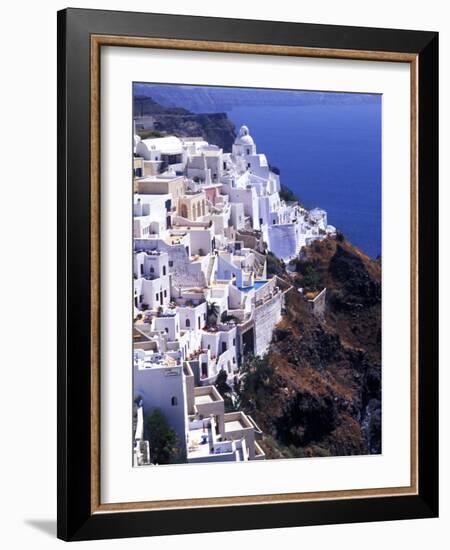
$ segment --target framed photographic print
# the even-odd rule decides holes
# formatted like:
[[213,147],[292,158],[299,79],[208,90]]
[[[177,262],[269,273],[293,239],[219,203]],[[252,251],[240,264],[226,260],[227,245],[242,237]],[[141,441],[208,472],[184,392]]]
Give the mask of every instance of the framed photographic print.
[[437,231],[438,159],[438,35],[433,32],[380,29],[74,9],[58,12],[58,204],[59,208],[58,491],[58,537],[75,540],[431,517],[438,515]]

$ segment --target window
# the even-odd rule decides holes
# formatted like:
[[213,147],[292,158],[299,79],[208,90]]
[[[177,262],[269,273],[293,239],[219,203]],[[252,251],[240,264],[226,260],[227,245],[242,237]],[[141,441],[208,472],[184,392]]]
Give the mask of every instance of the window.
[[163,276],[167,275],[166,274],[166,267],[164,264],[163,269]]
[[236,340],[237,339],[233,338],[233,346],[237,345],[236,344]]
[[250,150],[251,149],[247,148],[247,155],[250,155]]
[[186,319],[186,327],[189,328],[190,326],[190,319]]
[[155,270],[154,271],[154,267],[150,267],[150,273],[152,273],[153,274]]
[[171,405],[173,406],[177,406],[178,402],[177,398],[176,396],[172,396],[171,401]]
[[169,331],[168,327],[165,327],[165,332],[168,333]]
[[222,342],[222,353],[223,353],[227,350],[227,346],[226,342]]
[[251,164],[249,163],[247,163],[247,169],[250,169],[251,168]]
[[166,299],[167,295],[167,290],[164,290],[164,296]]
[[156,301],[159,301],[159,298],[158,293],[156,293],[155,298]]
[[169,261],[168,263],[169,267],[173,267],[173,261]]
[[140,264],[140,273],[142,276],[143,272],[143,268],[144,268],[143,264]]
[[202,318],[198,317],[198,329],[202,328],[201,327],[201,319]]

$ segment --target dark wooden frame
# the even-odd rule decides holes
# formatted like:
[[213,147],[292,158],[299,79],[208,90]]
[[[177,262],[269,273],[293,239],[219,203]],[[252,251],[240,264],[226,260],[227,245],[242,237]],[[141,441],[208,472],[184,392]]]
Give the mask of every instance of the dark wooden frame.
[[[322,524],[431,517],[438,515],[438,292],[437,288],[438,226],[438,34],[429,32],[364,28],[75,9],[58,12],[58,475],[58,536],[65,540],[76,540]],[[271,498],[238,499],[169,503],[152,508],[124,503],[114,508],[99,503],[98,422],[99,307],[99,169],[98,56],[100,47],[106,44],[214,51],[233,51],[287,55],[388,60],[411,63],[412,85],[411,127],[412,131],[412,280],[413,284],[412,349],[413,354],[412,387],[412,481],[410,491],[352,491]]]

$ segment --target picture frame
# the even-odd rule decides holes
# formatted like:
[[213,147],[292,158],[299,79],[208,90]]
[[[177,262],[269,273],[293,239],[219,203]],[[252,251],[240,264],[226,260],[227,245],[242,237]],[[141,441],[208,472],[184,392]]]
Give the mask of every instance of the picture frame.
[[[433,32],[368,28],[78,9],[58,11],[58,537],[64,540],[80,540],[267,528],[436,517],[438,513],[438,284],[438,34]],[[411,267],[411,485],[406,487],[277,494],[136,503],[126,502],[113,506],[101,502],[100,381],[100,280],[101,237],[100,166],[100,51],[105,46],[298,57],[382,61],[409,64],[411,72]]]

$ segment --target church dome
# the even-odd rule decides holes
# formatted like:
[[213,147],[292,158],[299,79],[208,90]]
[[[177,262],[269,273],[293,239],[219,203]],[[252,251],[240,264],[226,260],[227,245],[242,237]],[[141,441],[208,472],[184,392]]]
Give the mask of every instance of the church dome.
[[254,145],[254,143],[253,139],[249,133],[249,130],[247,126],[244,125],[240,128],[238,136],[236,138],[234,143],[237,145]]

